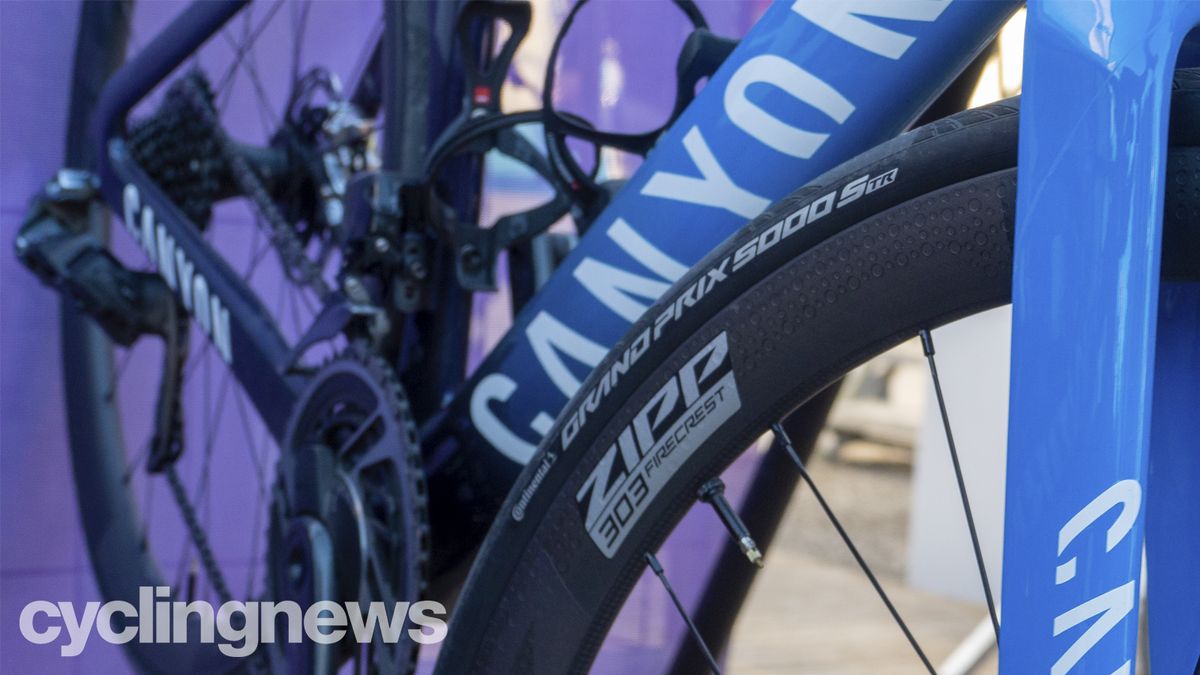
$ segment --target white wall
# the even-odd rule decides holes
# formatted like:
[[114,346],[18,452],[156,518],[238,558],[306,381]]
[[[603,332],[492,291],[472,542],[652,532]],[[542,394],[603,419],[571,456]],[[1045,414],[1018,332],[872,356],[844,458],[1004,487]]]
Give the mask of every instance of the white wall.
[[[1011,309],[1007,306],[954,323],[934,332],[935,357],[994,596],[999,601],[1007,423]],[[910,518],[907,575],[909,583],[915,587],[960,598],[983,601],[983,594],[936,399],[931,385],[915,449]]]

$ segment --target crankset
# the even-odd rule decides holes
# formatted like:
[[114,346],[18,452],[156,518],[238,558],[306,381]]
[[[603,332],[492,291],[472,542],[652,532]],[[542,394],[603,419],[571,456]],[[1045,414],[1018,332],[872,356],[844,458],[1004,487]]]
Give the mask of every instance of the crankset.
[[[424,485],[416,436],[402,388],[386,362],[357,345],[318,370],[296,406],[284,440],[271,503],[268,545],[268,584],[273,600],[294,600],[304,608],[318,601],[357,602],[364,609],[372,602],[382,602],[389,618],[398,603],[417,599],[424,585],[428,540]],[[354,672],[410,673],[417,649],[404,630],[397,640],[388,640],[377,630],[368,644],[358,644],[351,634],[336,644],[289,644],[272,654],[276,669],[331,674],[346,657],[360,660]]]

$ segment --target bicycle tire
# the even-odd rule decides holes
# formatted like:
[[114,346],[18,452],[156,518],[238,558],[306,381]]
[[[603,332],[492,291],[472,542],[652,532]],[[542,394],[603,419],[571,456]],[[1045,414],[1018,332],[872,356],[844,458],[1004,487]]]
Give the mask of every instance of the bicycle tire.
[[[656,550],[696,498],[700,484],[719,473],[762,432],[858,364],[919,332],[1010,301],[1019,99],[1011,99],[948,117],[908,132],[833,169],[777,203],[708,255],[646,312],[581,387],[511,491],[478,556],[453,617],[435,673],[550,674],[587,672],[625,598],[646,568],[642,553]],[[740,407],[729,406],[723,421],[693,443],[667,480],[642,498],[645,505],[620,528],[614,554],[608,558],[585,527],[586,508],[577,498],[592,472],[606,460],[606,479],[624,466],[614,456],[621,436],[656,393],[669,388],[684,366],[723,337],[728,347],[727,359]],[[1200,279],[1200,259],[1185,253],[1200,216],[1200,72],[1176,72],[1168,169],[1164,273]],[[788,221],[862,180],[894,172],[894,181],[835,208],[784,237]],[[587,400],[625,355],[663,316],[674,316],[598,402]],[[711,270],[724,270],[725,279],[708,284]],[[735,273],[731,261],[755,252]]]

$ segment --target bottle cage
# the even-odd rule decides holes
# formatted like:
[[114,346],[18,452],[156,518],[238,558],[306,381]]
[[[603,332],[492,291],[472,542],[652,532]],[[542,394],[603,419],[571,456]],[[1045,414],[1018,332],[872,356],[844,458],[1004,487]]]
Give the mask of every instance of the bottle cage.
[[[456,34],[465,74],[465,99],[462,113],[433,144],[425,170],[431,219],[455,248],[459,283],[471,290],[495,290],[495,260],[500,251],[533,238],[570,211],[582,232],[611,199],[610,189],[596,182],[601,147],[611,147],[645,157],[663,131],[669,127],[693,99],[698,81],[713,74],[737,43],[712,34],[694,0],[672,0],[689,19],[693,28],[681,51],[676,67],[677,83],[676,99],[669,119],[659,128],[646,133],[624,134],[597,130],[584,118],[552,108],[555,64],[563,39],[586,0],[579,0],[568,14],[552,46],[545,76],[542,109],[515,113],[500,112],[500,93],[517,47],[528,33],[531,17],[530,3],[495,0],[470,0],[459,13]],[[494,149],[535,171],[556,193],[550,200],[531,209],[501,217],[489,228],[462,218],[438,194],[436,183],[440,168],[457,157],[483,155]],[[511,33],[493,56],[481,57],[476,51],[478,26],[504,21]],[[572,137],[593,145],[593,170],[585,171],[566,146]],[[543,126],[547,149],[544,155],[516,126],[539,123]]]

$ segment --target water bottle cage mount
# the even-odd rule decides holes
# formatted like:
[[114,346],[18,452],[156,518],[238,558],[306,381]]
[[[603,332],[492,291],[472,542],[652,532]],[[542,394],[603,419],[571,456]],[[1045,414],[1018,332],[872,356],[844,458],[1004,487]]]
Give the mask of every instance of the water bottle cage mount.
[[[500,112],[500,92],[518,46],[528,32],[532,13],[528,2],[500,2],[496,0],[471,0],[461,9],[456,33],[464,65],[466,92],[463,112],[434,143],[425,169],[430,196],[428,213],[421,214],[455,250],[458,281],[469,290],[495,290],[495,267],[498,253],[539,235],[565,215],[571,213],[581,233],[609,202],[614,188],[596,182],[601,148],[608,147],[645,156],[665,129],[669,127],[693,99],[698,82],[712,75],[737,43],[712,34],[693,0],[674,0],[694,26],[677,61],[677,93],[672,113],[661,127],[648,133],[624,134],[600,131],[578,116],[554,110],[551,99],[557,57],[563,39],[586,0],[577,3],[565,19],[551,51],[544,82],[543,106],[540,110],[512,113]],[[531,169],[551,186],[555,196],[534,208],[501,217],[488,228],[454,212],[436,188],[440,168],[453,159],[468,156],[480,157],[494,149]],[[509,35],[493,56],[483,58],[472,52],[472,34],[482,26],[493,26],[498,20],[508,24]],[[592,171],[585,171],[566,146],[571,137],[593,145]],[[547,152],[541,152],[516,126],[542,123]]]

